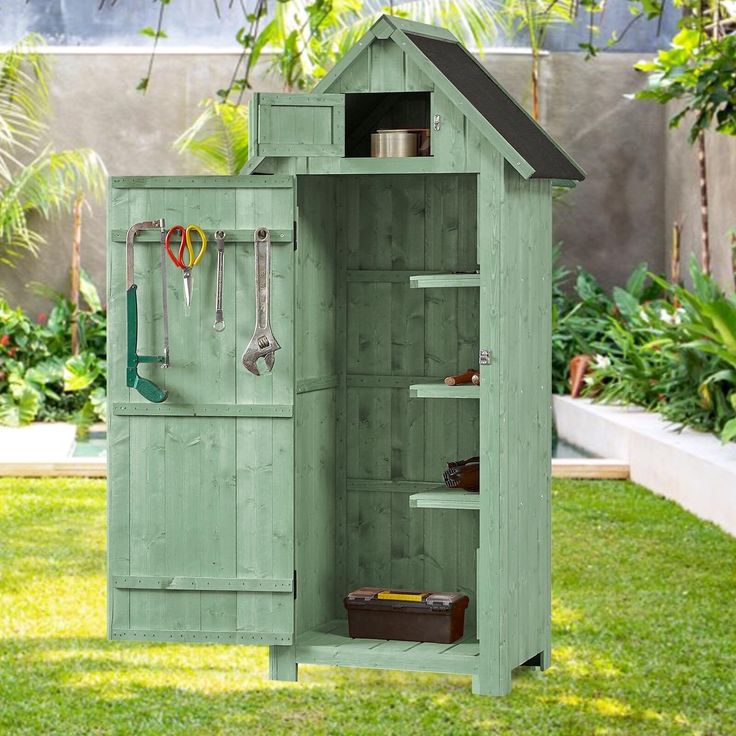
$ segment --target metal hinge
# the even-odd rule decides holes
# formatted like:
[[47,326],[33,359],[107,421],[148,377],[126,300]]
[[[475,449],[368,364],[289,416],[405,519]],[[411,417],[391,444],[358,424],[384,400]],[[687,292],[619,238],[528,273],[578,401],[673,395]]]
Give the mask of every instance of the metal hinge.
[[441,128],[441,117],[439,114],[435,114],[433,120],[433,126],[435,131],[439,131]]
[[479,349],[479,365],[490,365],[492,358],[492,352],[487,349]]

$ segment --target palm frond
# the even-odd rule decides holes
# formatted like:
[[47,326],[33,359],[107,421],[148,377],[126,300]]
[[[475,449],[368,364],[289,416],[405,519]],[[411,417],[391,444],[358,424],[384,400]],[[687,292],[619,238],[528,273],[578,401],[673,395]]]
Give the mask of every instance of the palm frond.
[[49,69],[47,57],[38,50],[43,43],[41,36],[29,34],[13,48],[0,54],[0,262],[9,264],[24,251],[35,253],[44,242],[43,238],[29,227],[28,217],[33,211],[47,218],[61,211],[69,211],[78,192],[83,190],[98,198],[104,190],[106,170],[101,158],[89,148],[54,151],[50,144],[44,142],[48,128],[46,120],[49,110]]
[[15,46],[0,55],[0,172],[6,180],[9,175],[10,165],[18,162],[13,154],[14,150],[30,152],[35,144],[47,129],[46,118],[48,111],[48,83],[49,69],[47,56],[38,52],[38,48],[43,44],[42,38],[34,34],[29,34]]
[[174,143],[179,152],[189,153],[203,163],[209,172],[224,175],[234,175],[240,172],[248,158],[248,111],[246,106],[206,99],[199,104],[204,109],[194,122]]

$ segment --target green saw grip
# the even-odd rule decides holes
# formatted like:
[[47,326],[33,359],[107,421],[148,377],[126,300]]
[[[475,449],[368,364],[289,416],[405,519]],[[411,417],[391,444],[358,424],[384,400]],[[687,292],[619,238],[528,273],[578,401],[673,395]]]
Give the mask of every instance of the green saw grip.
[[137,284],[132,284],[127,291],[127,352],[126,385],[136,390],[147,400],[154,403],[161,403],[167,398],[168,392],[162,389],[149,379],[142,377],[138,374],[138,367],[140,363],[164,363],[164,356],[138,356],[137,351],[138,317],[137,294]]

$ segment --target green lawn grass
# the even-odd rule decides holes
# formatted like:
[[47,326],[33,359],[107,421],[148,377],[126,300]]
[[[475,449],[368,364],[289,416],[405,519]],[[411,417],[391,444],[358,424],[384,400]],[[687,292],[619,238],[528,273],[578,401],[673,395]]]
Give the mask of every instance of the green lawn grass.
[[298,684],[268,682],[266,648],[106,642],[105,637],[104,530],[104,484],[98,481],[58,480],[0,480],[0,734],[63,734],[414,734],[698,734],[712,736],[736,733],[736,541],[629,482],[556,482],[554,486],[554,567],[553,666],[545,673],[519,671],[510,697],[496,699],[471,696],[468,677],[303,666]]

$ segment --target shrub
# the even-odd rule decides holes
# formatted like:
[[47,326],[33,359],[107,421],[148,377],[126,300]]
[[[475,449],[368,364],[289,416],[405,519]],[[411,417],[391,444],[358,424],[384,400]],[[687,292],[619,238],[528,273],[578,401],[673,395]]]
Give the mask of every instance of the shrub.
[[693,289],[689,290],[647,272],[646,264],[637,268],[624,288],[615,288],[610,299],[591,275],[582,271],[578,272],[573,298],[565,296],[560,285],[565,273],[557,275],[553,329],[553,384],[556,391],[564,393],[568,384],[568,361],[576,354],[585,353],[595,357],[583,393],[600,401],[635,404],[660,413],[675,423],[718,433],[724,441],[736,439],[736,301],[725,296],[713,280],[701,272],[693,259],[690,266]]
[[105,384],[106,380],[105,349],[106,316],[95,287],[83,273],[81,283],[81,293],[87,307],[77,313],[81,351],[76,355],[71,355],[70,348],[73,306],[62,294],[54,294],[54,305],[48,315],[39,315],[39,321],[35,322],[19,308],[13,310],[4,299],[0,299],[0,316],[3,326],[0,338],[0,423],[11,426],[20,426],[35,420],[48,421],[74,421],[82,432],[95,420],[105,418]]

